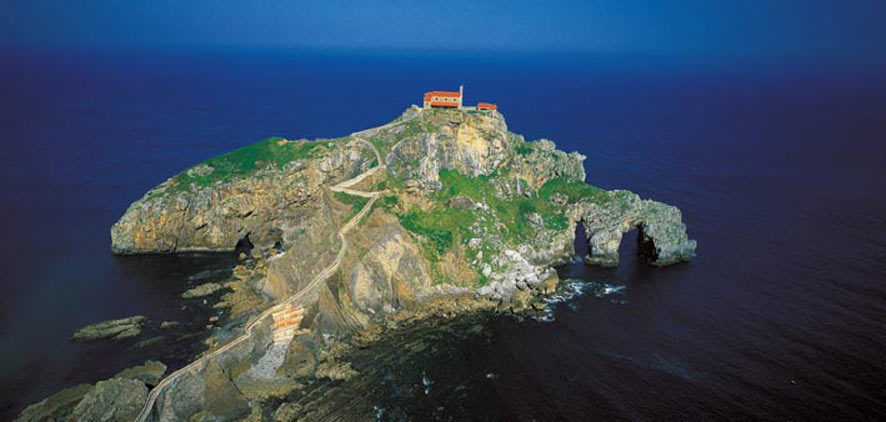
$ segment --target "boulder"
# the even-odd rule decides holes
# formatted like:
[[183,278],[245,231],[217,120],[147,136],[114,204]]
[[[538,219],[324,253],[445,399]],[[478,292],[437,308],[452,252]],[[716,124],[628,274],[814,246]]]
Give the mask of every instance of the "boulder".
[[222,289],[223,285],[216,283],[211,282],[199,285],[182,293],[181,297],[185,299],[197,298],[211,295]]
[[160,324],[160,328],[163,329],[168,329],[176,327],[180,325],[180,323],[176,321],[165,321]]
[[552,269],[542,275],[541,280],[542,281],[538,284],[537,288],[540,293],[547,295],[553,294],[556,290],[557,286],[559,282],[559,277],[556,271]]

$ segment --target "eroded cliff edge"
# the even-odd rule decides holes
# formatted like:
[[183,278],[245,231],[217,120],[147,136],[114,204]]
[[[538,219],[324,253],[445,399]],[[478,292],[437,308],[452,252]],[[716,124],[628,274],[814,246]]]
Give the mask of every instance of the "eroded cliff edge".
[[[159,392],[150,414],[158,420],[186,419],[205,411],[222,420],[244,416],[250,402],[268,397],[276,387],[283,398],[300,377],[348,377],[349,368],[328,357],[330,336],[369,332],[407,312],[421,313],[423,309],[471,309],[474,298],[516,311],[526,307],[530,293],[550,291],[557,280],[551,266],[573,257],[576,224],[583,224],[589,241],[588,264],[616,266],[622,233],[638,227],[640,248],[650,265],[664,266],[691,259],[697,244],[688,238],[679,209],[623,190],[606,191],[585,183],[584,155],[559,151],[549,139],[530,142],[509,131],[501,113],[411,108],[391,123],[344,137],[311,141],[270,138],[194,166],[160,184],[133,203],[111,230],[114,254],[229,251],[246,242],[256,247],[238,276],[247,288],[262,296],[265,304],[250,313],[254,315],[276,302],[287,301],[299,308],[296,336],[281,343],[270,317],[245,330],[253,334],[174,381],[176,385]],[[225,406],[211,405],[224,395]]]
[[[424,110],[412,107],[390,124],[341,138],[309,141],[270,138],[196,165],[158,185],[133,204],[111,229],[113,253],[126,254],[232,250],[245,237],[261,249],[289,250],[295,243],[304,246],[305,224],[323,210],[322,199],[330,194],[323,189],[379,165],[373,152],[356,140],[367,140],[378,148],[387,170],[373,179],[391,193],[379,210],[396,218],[418,246],[431,241],[443,256],[451,246],[473,256],[492,247],[517,249],[535,265],[549,264],[572,254],[569,244],[576,222],[584,224],[591,248],[590,262],[609,266],[617,263],[617,247],[623,233],[638,226],[642,229],[641,240],[651,242],[650,263],[666,265],[691,259],[696,243],[688,239],[679,209],[622,190],[606,191],[584,184],[583,154],[560,152],[550,140],[529,142],[508,130],[502,114],[444,110]],[[473,279],[481,279],[487,264],[493,273],[497,268],[489,258],[465,261],[475,272]],[[471,221],[469,226],[449,227],[430,220],[448,213]],[[440,239],[428,230],[444,235]]]

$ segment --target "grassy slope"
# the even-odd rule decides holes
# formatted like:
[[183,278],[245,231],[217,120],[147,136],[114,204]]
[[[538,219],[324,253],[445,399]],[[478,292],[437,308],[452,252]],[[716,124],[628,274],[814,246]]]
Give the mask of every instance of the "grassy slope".
[[359,213],[369,200],[369,199],[361,196],[353,195],[348,194],[343,192],[333,192],[333,195],[336,200],[351,207],[348,215],[344,221],[348,221],[357,214]]
[[[600,203],[611,200],[606,191],[578,180],[561,177],[549,181],[529,197],[518,195],[503,198],[495,195],[495,179],[509,177],[505,175],[484,176],[473,178],[451,170],[442,170],[439,175],[444,189],[432,194],[434,206],[424,210],[416,207],[397,213],[403,227],[423,238],[425,256],[433,263],[439,261],[441,255],[450,250],[458,242],[466,247],[471,255],[482,252],[482,263],[491,264],[491,259],[499,254],[502,246],[515,247],[519,244],[536,241],[538,228],[530,222],[530,216],[535,213],[541,216],[544,230],[565,230],[569,225],[563,207],[555,205],[550,199],[555,195],[560,194],[570,203],[585,199]],[[476,203],[486,204],[487,209],[462,209],[446,206],[447,202],[459,196],[469,198]],[[472,238],[481,238],[478,250],[468,244]],[[485,277],[481,276],[478,281],[481,285],[485,283]]]
[[565,229],[568,224],[562,210],[552,204],[551,197],[558,193],[564,195],[570,203],[583,198],[602,200],[606,198],[605,191],[587,184],[581,181],[559,178],[549,181],[536,193],[528,197],[520,195],[507,198],[500,198],[495,195],[495,189],[491,181],[497,176],[472,178],[450,170],[442,170],[439,175],[444,187],[442,191],[433,193],[433,198],[438,205],[426,211],[414,208],[400,215],[401,221],[408,230],[418,233],[431,240],[438,251],[442,254],[456,240],[470,235],[469,227],[478,221],[479,214],[486,212],[479,210],[466,210],[451,208],[444,205],[449,199],[459,196],[464,196],[475,202],[486,204],[497,221],[490,221],[490,227],[508,244],[532,239],[536,231],[529,221],[529,216],[534,213],[539,213],[547,229],[560,230]]
[[[271,167],[281,169],[289,162],[317,157],[348,138],[341,138],[326,140],[307,141],[303,140],[293,141],[284,141],[278,137],[270,137],[205,161],[173,177],[172,183],[164,193],[171,194],[226,182],[255,173],[256,171]],[[197,170],[203,166],[207,166],[213,170],[207,174],[200,174]]]

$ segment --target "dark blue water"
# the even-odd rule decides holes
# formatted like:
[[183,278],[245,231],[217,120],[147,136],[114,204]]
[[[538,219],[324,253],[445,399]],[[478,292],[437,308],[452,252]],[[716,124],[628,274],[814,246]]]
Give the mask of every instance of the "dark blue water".
[[67,339],[77,327],[100,320],[143,313],[153,321],[198,319],[177,298],[190,274],[216,265],[216,257],[113,258],[109,253],[109,228],[130,203],[154,185],[192,163],[270,135],[300,138],[339,136],[393,119],[426,90],[466,88],[467,102],[496,101],[513,129],[530,139],[549,137],[563,149],[584,152],[589,182],[608,188],[623,188],[679,206],[699,247],[693,263],[655,271],[638,264],[630,236],[623,242],[623,262],[617,270],[592,270],[577,264],[560,268],[562,275],[627,286],[617,301],[587,295],[559,308],[554,323],[498,321],[490,344],[464,346],[470,360],[429,362],[428,366],[464,365],[452,374],[496,372],[499,377],[467,384],[478,400],[459,404],[443,393],[426,398],[447,406],[476,406],[479,414],[537,420],[873,420],[886,418],[886,169],[886,82],[876,69],[834,65],[739,63],[682,63],[663,59],[583,56],[240,51],[171,53],[7,53],[0,65],[0,193],[3,197],[0,301],[0,420],[61,387],[99,380],[150,355],[180,365],[182,350],[138,351],[129,344],[76,344]]

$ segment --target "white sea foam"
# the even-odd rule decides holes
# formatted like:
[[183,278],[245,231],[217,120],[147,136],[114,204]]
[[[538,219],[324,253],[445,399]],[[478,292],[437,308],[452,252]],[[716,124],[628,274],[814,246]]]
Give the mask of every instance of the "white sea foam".
[[424,386],[424,393],[425,395],[429,395],[430,389],[433,382],[430,378],[429,379],[424,371],[422,373],[422,383]]
[[567,307],[571,310],[576,312],[581,309],[581,305],[577,302],[572,302],[572,300],[589,292],[596,298],[606,299],[609,303],[623,305],[629,302],[623,298],[627,290],[627,286],[622,284],[611,284],[603,282],[596,282],[577,279],[565,279],[561,285],[557,292],[543,299],[546,303],[546,305],[539,315],[536,315],[530,318],[540,322],[552,322],[555,318],[555,311],[557,304],[567,302]]

